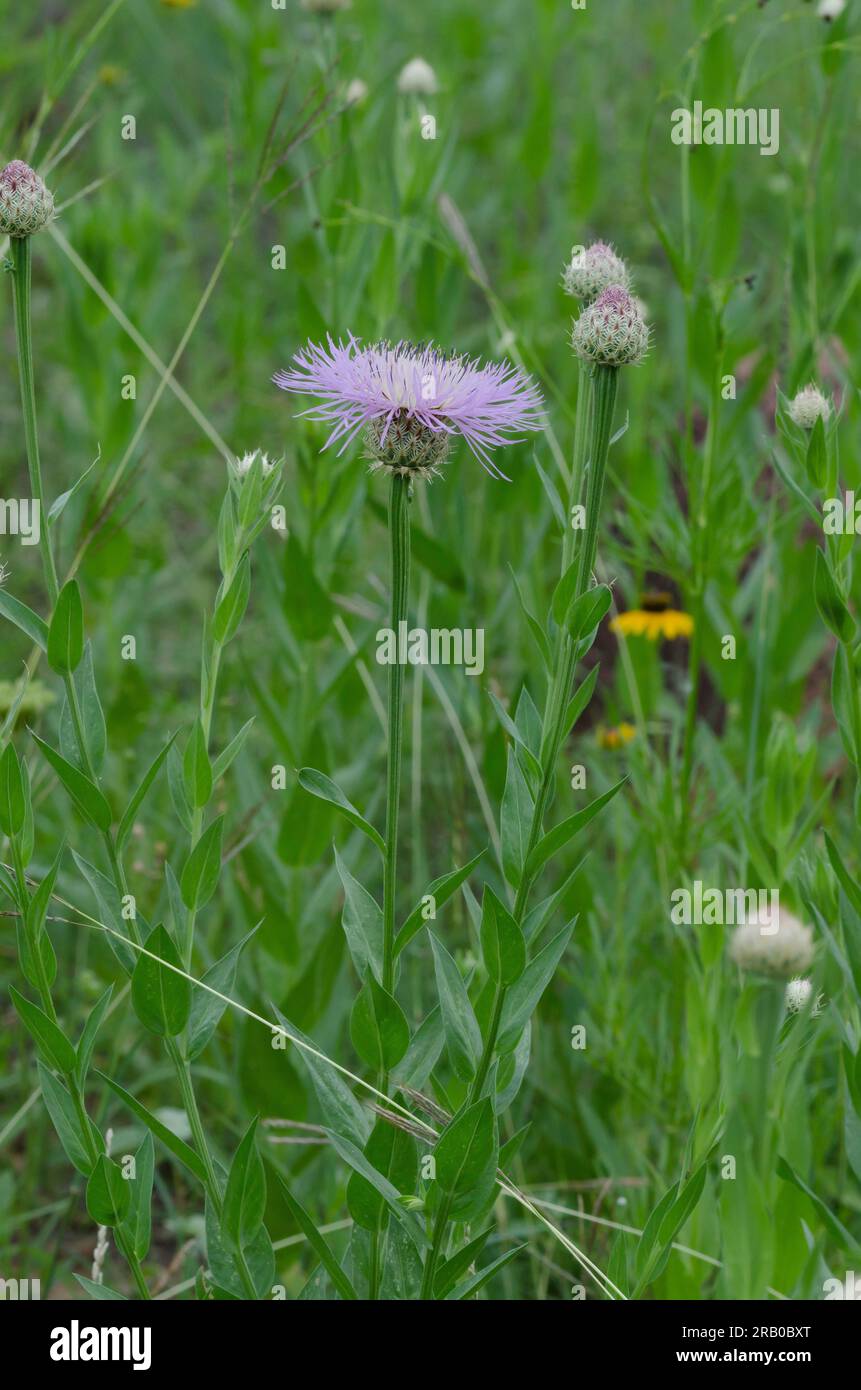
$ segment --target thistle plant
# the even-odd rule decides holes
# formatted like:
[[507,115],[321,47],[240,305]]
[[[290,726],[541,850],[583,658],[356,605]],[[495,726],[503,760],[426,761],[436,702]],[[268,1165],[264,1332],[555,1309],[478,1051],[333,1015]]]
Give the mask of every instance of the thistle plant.
[[[141,1025],[160,1038],[173,1065],[196,1150],[172,1140],[168,1131],[119,1084],[106,1076],[101,1079],[200,1180],[206,1192],[209,1263],[216,1283],[242,1297],[260,1297],[269,1291],[275,1273],[271,1245],[260,1224],[250,1240],[235,1226],[230,1176],[218,1168],[200,1118],[190,1064],[208,1042],[222,1012],[206,994],[193,1000],[189,980],[193,968],[195,919],[216,890],[221,868],[222,815],[203,826],[215,783],[226,773],[251,727],[247,724],[212,763],[209,749],[219,670],[225,647],[237,633],[250,595],[250,549],[266,525],[280,486],[280,470],[259,453],[244,456],[232,466],[218,531],[221,584],[204,626],[200,708],[180,760],[171,737],[148,770],[117,825],[98,776],[106,755],[106,734],[78,581],[71,577],[60,587],[51,531],[70,494],[46,510],[39,452],[30,314],[31,234],[50,218],[53,198],[32,170],[16,161],[0,174],[4,227],[10,234],[16,333],[24,431],[32,497],[42,516],[40,538],[45,585],[52,612],[48,623],[6,592],[1,612],[36,642],[63,683],[66,699],[60,722],[60,749],[34,734],[33,740],[86,823],[100,835],[109,876],[75,853],[76,866],[96,898],[104,929],[121,969],[130,977],[132,1003]],[[52,994],[57,962],[45,923],[63,856],[62,847],[50,871],[31,894],[26,872],[35,845],[29,772],[10,740],[0,759],[0,828],[9,839],[14,873],[2,883],[20,913],[18,945],[22,975],[38,994],[41,1008],[15,990],[12,1001],[41,1054],[40,1079],[47,1108],[69,1159],[87,1179],[87,1209],[102,1229],[110,1228],[142,1298],[151,1297],[141,1266],[148,1249],[153,1160],[151,1137],[138,1153],[142,1170],[133,1185],[126,1182],[86,1110],[86,1089],[96,1035],[110,1002],[111,988],[100,997],[76,1048],[62,1029]],[[136,814],[165,761],[170,771],[175,804],[190,839],[181,876],[166,868],[172,931],[160,923],[150,929],[130,891],[123,860]],[[252,1161],[253,1125],[238,1155],[243,1175]]]
[[[488,1210],[494,1196],[500,1154],[497,1118],[517,1093],[529,1052],[529,1019],[572,935],[570,922],[528,960],[530,942],[551,915],[553,898],[530,915],[530,893],[544,865],[586,825],[618,789],[618,785],[545,835],[544,829],[561,743],[595,688],[590,678],[571,699],[572,676],[609,605],[609,589],[591,584],[619,368],[643,360],[650,336],[627,289],[611,284],[585,309],[572,335],[575,349],[588,368],[589,400],[583,391],[578,406],[591,422],[585,527],[578,555],[566,563],[552,602],[553,658],[543,721],[524,689],[515,723],[504,713],[504,726],[513,737],[502,816],[503,869],[515,902],[510,907],[488,883],[480,910],[481,974],[469,989],[438,933],[429,933],[439,1004],[414,1036],[396,998],[396,958],[422,928],[421,912],[414,910],[395,934],[403,693],[403,669],[395,662],[389,671],[386,830],[383,839],[331,781],[309,768],[299,774],[305,789],[333,802],[383,853],[383,908],[361,889],[362,940],[356,940],[358,886],[345,876],[345,929],[363,984],[350,1021],[353,1043],[362,1060],[376,1068],[376,1094],[402,1096],[420,1111],[414,1122],[386,1109],[370,1134],[329,1132],[336,1149],[355,1169],[348,1192],[353,1220],[369,1229],[369,1295],[377,1298],[380,1287],[380,1245],[389,1214],[374,1195],[368,1161],[408,1198],[416,1167],[396,1133],[425,1134],[428,1113],[444,1126],[433,1147],[430,1185],[414,1202],[427,1211],[429,1225],[417,1292],[424,1299],[445,1296],[464,1255],[449,1251],[452,1224],[460,1231]],[[389,521],[392,583],[391,626],[396,632],[408,614],[409,548],[408,503],[414,483],[439,474],[454,434],[460,434],[491,476],[506,477],[490,454],[520,430],[540,428],[543,416],[539,394],[521,373],[507,366],[488,366],[405,345],[363,348],[352,338],[345,344],[312,345],[295,356],[295,367],[274,377],[280,388],[318,398],[305,414],[332,426],[324,448],[339,442],[341,453],[362,434],[372,470],[391,474]],[[428,1066],[406,1065],[434,1024],[431,1066],[444,1041],[458,1102],[448,1111],[414,1089],[428,1074]],[[433,902],[453,893],[474,866],[475,860],[429,885]],[[551,653],[551,636],[542,634],[545,651]]]

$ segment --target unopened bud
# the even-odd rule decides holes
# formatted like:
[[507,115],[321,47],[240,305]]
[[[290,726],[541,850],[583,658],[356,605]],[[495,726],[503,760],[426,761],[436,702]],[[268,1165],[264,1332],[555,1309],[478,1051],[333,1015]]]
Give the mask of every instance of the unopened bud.
[[604,290],[593,303],[585,309],[574,325],[571,344],[579,357],[601,365],[616,366],[640,363],[646,355],[649,345],[649,332],[636,302],[624,286],[614,285]]
[[15,159],[0,172],[0,232],[15,238],[24,238],[40,230],[54,215],[54,199],[42,180],[28,164]]

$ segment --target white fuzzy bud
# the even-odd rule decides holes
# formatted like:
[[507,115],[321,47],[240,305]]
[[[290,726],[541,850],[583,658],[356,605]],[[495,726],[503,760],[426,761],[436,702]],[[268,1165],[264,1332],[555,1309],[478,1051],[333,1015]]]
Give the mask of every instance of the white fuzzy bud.
[[790,980],[806,971],[813,961],[813,932],[782,907],[775,917],[761,924],[756,917],[736,929],[730,944],[730,956],[741,969],[774,978]]
[[400,93],[425,96],[435,94],[438,90],[438,83],[436,75],[432,67],[422,57],[416,57],[406,64],[399,74],[397,85]]
[[805,430],[812,430],[816,423],[817,419],[821,418],[824,425],[828,421],[831,408],[828,400],[812,382],[797,393],[789,406],[789,413],[790,417],[796,425]]

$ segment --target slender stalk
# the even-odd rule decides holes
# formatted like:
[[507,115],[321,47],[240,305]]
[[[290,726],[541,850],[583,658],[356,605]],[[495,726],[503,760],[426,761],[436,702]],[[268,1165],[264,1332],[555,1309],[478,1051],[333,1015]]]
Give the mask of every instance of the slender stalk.
[[694,628],[689,653],[689,680],[682,759],[680,822],[681,853],[685,855],[690,819],[690,789],[701,677],[705,612],[705,592],[708,570],[708,511],[712,476],[716,455],[720,401],[720,390],[723,368],[723,330],[718,323],[718,354],[713,377],[709,424],[701,477],[690,511],[690,520],[693,578],[691,601]]
[[440,1255],[444,1245],[452,1200],[451,1195],[446,1195],[442,1201],[435,1220],[431,1248],[426,1258],[420,1292],[419,1296],[421,1300],[429,1300],[433,1298],[433,1286]]
[[[392,477],[389,507],[391,562],[391,603],[390,622],[395,644],[395,659],[389,667],[388,685],[387,756],[387,792],[383,894],[382,988],[390,994],[394,993],[394,943],[398,845],[398,831],[402,757],[404,688],[404,668],[398,659],[400,623],[407,621],[408,612],[410,564],[410,526],[409,511],[411,483],[396,472]],[[369,1277],[369,1298],[373,1301],[378,1297],[380,1268],[380,1232],[375,1230],[371,1238]],[[384,1070],[377,1076],[377,1090],[388,1095],[389,1075]]]
[[[398,826],[402,755],[404,666],[396,659],[389,667],[388,694],[387,794],[383,896],[383,942],[382,987],[391,994],[394,986],[394,933],[396,882],[398,853]],[[391,556],[391,627],[396,645],[396,656],[401,622],[407,621],[410,565],[409,480],[395,473],[392,479],[389,513]]]
[[31,280],[32,260],[31,237],[10,239],[9,252],[13,267],[13,291],[19,374],[27,459],[32,501],[37,504],[40,515],[40,547],[51,606],[56,604],[59,588],[56,569],[50,543],[49,530],[45,513],[37,430],[32,345],[31,311]]
[[[610,437],[618,385],[618,368],[596,365],[590,376],[591,451],[586,503],[586,526],[579,556],[575,600],[589,587],[594,564]],[[542,779],[534,805],[524,864],[539,840],[555,776],[557,756],[565,735],[565,713],[579,654],[579,647],[566,632],[560,639],[555,666],[547,701],[542,746]],[[470,1089],[469,1102],[479,1099],[494,1055],[506,992],[501,985],[497,990],[493,1012],[476,1075]],[[535,876],[523,873],[512,912],[515,919],[522,926]],[[582,408],[587,409],[584,397]]]

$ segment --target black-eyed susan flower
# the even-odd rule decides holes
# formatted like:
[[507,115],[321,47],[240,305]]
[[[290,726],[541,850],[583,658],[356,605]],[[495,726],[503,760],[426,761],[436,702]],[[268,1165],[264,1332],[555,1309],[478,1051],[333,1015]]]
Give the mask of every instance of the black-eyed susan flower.
[[611,630],[625,636],[644,636],[653,642],[661,638],[666,640],[689,639],[692,634],[694,624],[692,616],[685,612],[671,607],[668,594],[650,594],[643,597],[641,608],[629,610],[616,616],[610,624]]
[[636,737],[636,730],[635,726],[623,720],[618,725],[607,728],[601,727],[597,730],[596,737],[600,747],[610,750],[615,750],[631,742]]

